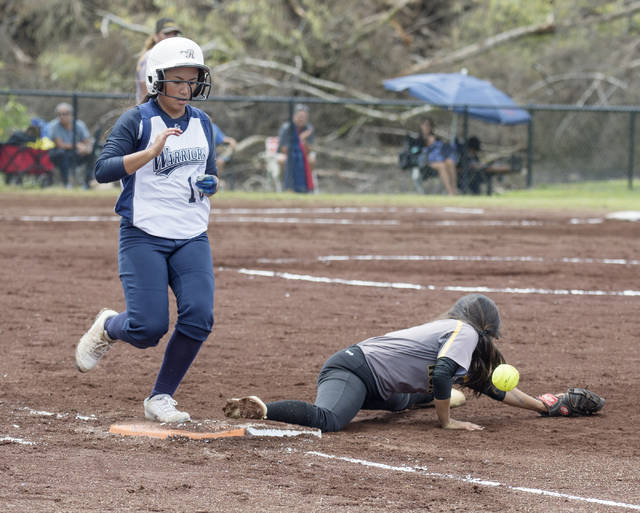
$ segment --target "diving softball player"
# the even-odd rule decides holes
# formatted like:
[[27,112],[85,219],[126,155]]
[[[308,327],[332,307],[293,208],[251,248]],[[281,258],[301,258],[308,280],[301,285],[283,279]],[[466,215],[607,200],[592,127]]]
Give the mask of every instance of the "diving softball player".
[[145,102],[125,112],[116,123],[96,164],[95,172],[98,183],[120,180],[123,187],[114,210],[121,216],[118,259],[120,276],[127,308],[121,313],[108,309],[101,310],[91,328],[82,336],[76,348],[76,366],[82,373],[93,369],[103,355],[119,340],[142,349],[155,346],[168,330],[169,316],[168,286],[174,292],[177,302],[178,317],[174,330],[167,344],[163,362],[151,393],[144,401],[145,418],[162,422],[182,422],[190,420],[190,414],[176,409],[173,395],[213,327],[214,280],[211,250],[207,235],[211,196],[217,189],[216,159],[211,120],[206,113],[189,105],[189,100],[207,100],[212,84],[210,69],[204,64],[203,52],[196,43],[186,38],[175,37],[161,41],[153,47],[148,56],[146,76],[147,97]]
[[491,299],[478,293],[460,298],[445,316],[425,324],[371,338],[340,351],[329,358],[319,374],[316,400],[313,405],[302,401],[288,400],[265,403],[257,396],[229,399],[223,409],[226,416],[233,418],[260,418],[318,428],[324,431],[338,431],[344,428],[361,409],[397,411],[434,404],[437,417],[442,429],[483,430],[478,424],[452,419],[449,407],[463,403],[456,395],[462,393],[452,387],[452,383],[456,383],[509,405],[531,410],[550,416],[590,415],[603,407],[605,401],[591,391],[573,389],[559,397],[548,393],[536,399],[515,388],[507,392],[498,390],[491,382],[491,371],[505,360],[492,340],[499,336],[500,319],[497,307]]

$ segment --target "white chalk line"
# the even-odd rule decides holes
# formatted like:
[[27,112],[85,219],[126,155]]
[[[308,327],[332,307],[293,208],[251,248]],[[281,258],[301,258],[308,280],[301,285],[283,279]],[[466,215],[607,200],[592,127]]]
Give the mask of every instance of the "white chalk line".
[[[212,214],[215,223],[246,223],[301,224],[334,225],[383,225],[396,226],[402,224],[398,219],[365,219],[301,217],[262,217],[248,214],[305,214],[310,213],[317,214],[372,213],[398,213],[401,209],[387,208],[366,208],[346,207],[344,208],[319,208],[305,209],[301,208],[243,209],[213,209]],[[58,223],[91,222],[120,222],[120,217],[116,215],[100,216],[25,215],[14,216],[0,215],[0,221],[8,221]],[[489,226],[520,227],[541,226],[547,223],[540,221],[523,219],[501,220],[448,220],[422,220],[419,224],[435,226]],[[604,218],[571,218],[567,224],[598,224],[604,222]],[[444,212],[451,213],[483,215],[484,211],[476,209],[466,209],[444,208]],[[405,209],[404,212],[415,213],[427,213],[429,209]]]
[[[46,411],[33,410],[29,407],[25,406],[17,409],[28,411],[30,415],[41,416],[54,417],[60,419],[68,418],[71,415],[68,413],[58,413]],[[76,420],[80,420],[87,421],[92,420],[97,420],[97,418],[94,414],[86,415],[82,415],[78,413],[74,416]]]
[[[270,215],[305,214],[345,214],[394,213],[402,212],[413,213],[424,213],[433,212],[434,209],[419,208],[401,209],[390,207],[327,207],[305,208],[275,208],[231,208],[225,209],[213,208],[210,213],[214,216],[245,216],[251,214],[255,217],[257,214]],[[116,215],[102,216],[70,216],[48,215],[26,215],[14,216],[0,215],[0,221],[50,222],[91,222],[120,221],[120,217]],[[484,211],[480,209],[444,208],[443,211],[449,213],[482,215]],[[266,222],[272,218],[250,217],[249,219],[253,222],[257,219]]]
[[[259,215],[324,214],[332,215],[339,214],[395,214],[399,213],[410,214],[423,214],[441,212],[452,214],[483,216],[486,210],[479,208],[449,207],[437,208],[413,207],[313,207],[273,207],[271,208],[214,208],[210,211],[218,222],[285,223],[344,224],[359,224],[363,222],[346,219],[317,219],[313,220],[294,218],[255,217]],[[111,222],[120,220],[119,216],[114,215],[108,216],[35,216],[24,215],[20,216],[0,216],[0,221],[49,222]],[[542,221],[520,220],[457,221],[451,220],[438,220],[424,223],[439,226],[465,226],[469,225],[492,226],[538,226],[546,224]],[[567,224],[600,224],[607,220],[640,221],[640,212],[636,211],[611,212],[604,217],[584,218],[570,218]],[[369,221],[367,224],[399,224],[399,220],[385,220]]]
[[[640,265],[640,260],[633,259],[613,258],[584,258],[572,257],[550,258],[527,256],[473,256],[437,255],[329,255],[327,256],[319,256],[315,259],[321,262],[360,261],[446,261],[455,262],[459,261],[464,262],[494,262],[553,263],[586,264],[627,265]],[[303,260],[294,258],[284,259],[271,259],[261,258],[256,261],[261,264],[278,263],[293,263],[300,262]]]
[[595,290],[563,289],[519,288],[508,287],[500,288],[481,286],[440,286],[398,282],[386,282],[355,280],[298,274],[268,270],[260,270],[243,268],[236,271],[241,274],[291,280],[304,281],[317,283],[338,284],[355,286],[437,291],[454,291],[461,292],[527,294],[593,296],[616,296],[633,297],[640,296],[640,291],[636,290],[610,291]]
[[214,216],[214,223],[262,223],[285,224],[308,224],[331,225],[381,225],[396,226],[401,224],[396,220],[379,220],[353,219],[315,218],[283,217],[261,218],[263,217],[232,216]]
[[535,226],[543,226],[545,223],[541,221],[534,221],[524,219],[526,220],[511,220],[507,221],[499,220],[481,220],[477,221],[473,220],[449,220],[427,221],[421,221],[420,224],[439,226],[491,226],[489,227],[504,226],[526,227]]
[[0,436],[0,442],[13,443],[14,443],[22,445],[35,445],[38,443],[21,438],[12,437],[8,436]]
[[336,278],[309,276],[311,275],[301,275],[285,272],[278,272],[267,270],[253,270],[244,268],[237,271],[240,273],[248,275],[268,277],[276,277],[291,280],[296,280],[313,282],[318,283],[330,283],[357,286],[372,287],[397,288],[420,290],[425,288],[424,286],[410,283],[400,283],[354,280],[348,280]]
[[[366,225],[399,226],[401,221],[393,219],[364,219],[300,217],[269,217],[247,216],[226,216],[216,215],[213,218],[213,223],[289,224],[343,225]],[[0,216],[0,221],[40,222],[51,223],[96,222],[111,222],[120,221],[120,216],[26,216]],[[472,221],[439,220],[435,221],[421,221],[421,225],[444,226],[512,226],[523,227],[544,225],[541,221],[518,220],[502,221],[498,220]]]
[[[59,413],[41,410],[35,410],[27,406],[19,407],[18,410],[26,411],[32,416],[51,417],[57,419],[63,419],[70,418],[72,415],[68,413]],[[25,445],[36,445],[39,443],[22,438],[7,436],[0,435],[0,442],[13,443]],[[90,421],[98,420],[94,414],[87,415],[83,415],[79,413],[76,413],[74,418],[75,420]],[[16,429],[20,429],[20,426],[15,424],[12,426]]]
[[354,458],[332,455],[314,451],[307,451],[306,455],[316,456],[331,460],[338,460],[361,465],[371,467],[398,472],[413,473],[428,477],[451,480],[483,486],[490,487],[500,487],[511,491],[515,491],[570,500],[624,508],[635,510],[640,510],[640,505],[603,499],[579,496],[540,489],[516,486],[512,486],[501,482],[466,476],[428,471],[426,467],[415,466],[411,467],[407,466],[396,466]]
[[55,215],[51,216],[47,215],[38,215],[6,216],[4,215],[0,217],[0,221],[40,222],[48,223],[69,222],[107,222],[120,221],[120,217],[111,215],[109,216],[61,216]]
[[431,213],[440,211],[448,213],[482,215],[485,213],[484,209],[478,208],[450,207],[437,208],[415,207],[364,207],[278,207],[256,208],[216,208],[212,209],[214,213],[219,214],[223,213],[232,215],[243,214],[298,214],[303,213],[326,214],[349,213]]
[[[294,207],[274,207],[270,208],[227,208],[229,209],[216,208],[212,209],[213,215],[223,214],[232,215],[263,214],[267,215],[302,214],[310,213],[317,214],[330,214],[353,213],[395,213],[400,211],[396,208],[392,207],[314,207],[310,208]],[[426,212],[426,209],[419,209],[415,212]]]
[[[259,223],[288,224],[306,224],[329,225],[380,225],[396,226],[401,223],[396,220],[385,219],[379,220],[374,219],[370,220],[364,219],[308,218],[286,217],[277,217],[215,216],[214,223],[250,223],[255,224]],[[120,222],[120,216],[26,216],[0,216],[0,221],[40,222],[45,223],[64,223],[87,222]]]

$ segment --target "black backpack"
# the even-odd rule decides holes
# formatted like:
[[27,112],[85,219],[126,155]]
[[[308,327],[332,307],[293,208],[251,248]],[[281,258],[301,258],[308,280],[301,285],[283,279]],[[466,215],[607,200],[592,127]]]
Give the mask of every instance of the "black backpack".
[[407,133],[403,147],[403,148],[398,157],[399,163],[399,167],[404,170],[419,166],[418,162],[418,158],[424,146],[424,144],[419,136],[414,136]]
[[29,142],[35,142],[36,138],[23,131],[16,131],[12,133],[7,142],[8,144],[17,145],[22,145]]

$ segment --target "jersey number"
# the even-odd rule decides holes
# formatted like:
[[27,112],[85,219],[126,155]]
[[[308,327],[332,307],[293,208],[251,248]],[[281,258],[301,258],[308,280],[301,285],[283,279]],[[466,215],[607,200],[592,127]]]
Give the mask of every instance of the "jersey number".
[[428,394],[432,394],[433,392],[433,383],[432,381],[433,373],[435,366],[436,365],[428,365],[427,368],[427,388],[426,393]]
[[[189,203],[195,203],[196,199],[195,195],[196,193],[193,186],[191,177],[188,177],[188,181],[190,190],[190,194]],[[201,201],[204,197],[204,193],[198,192],[199,198]]]

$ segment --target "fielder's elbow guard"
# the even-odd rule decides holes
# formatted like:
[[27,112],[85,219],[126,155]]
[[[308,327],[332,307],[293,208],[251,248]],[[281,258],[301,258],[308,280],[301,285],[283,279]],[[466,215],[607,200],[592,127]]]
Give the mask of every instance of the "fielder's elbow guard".
[[500,401],[504,401],[506,395],[506,391],[504,391],[500,390],[493,385],[494,384],[489,384],[485,390],[484,391],[485,394],[495,400]]

